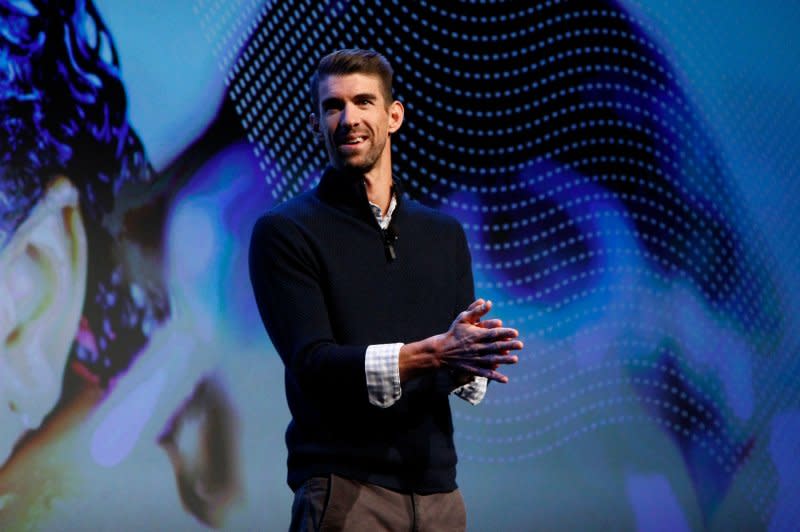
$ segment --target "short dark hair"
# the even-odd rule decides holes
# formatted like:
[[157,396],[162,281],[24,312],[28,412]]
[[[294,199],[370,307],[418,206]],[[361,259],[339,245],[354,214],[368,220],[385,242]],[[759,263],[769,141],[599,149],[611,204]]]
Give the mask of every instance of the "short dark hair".
[[393,101],[392,88],[393,70],[388,60],[381,54],[373,50],[369,50],[353,48],[337,50],[325,56],[321,59],[315,72],[311,79],[309,89],[314,114],[318,111],[319,100],[318,96],[319,82],[330,75],[364,74],[373,75],[379,78],[385,102],[387,106]]

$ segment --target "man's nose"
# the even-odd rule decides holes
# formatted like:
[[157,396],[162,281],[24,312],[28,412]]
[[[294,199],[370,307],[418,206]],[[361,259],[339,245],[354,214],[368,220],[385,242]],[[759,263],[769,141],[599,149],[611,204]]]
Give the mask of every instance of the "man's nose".
[[344,107],[340,116],[340,125],[349,127],[353,127],[358,124],[358,112],[357,108],[353,105],[348,103],[344,105]]

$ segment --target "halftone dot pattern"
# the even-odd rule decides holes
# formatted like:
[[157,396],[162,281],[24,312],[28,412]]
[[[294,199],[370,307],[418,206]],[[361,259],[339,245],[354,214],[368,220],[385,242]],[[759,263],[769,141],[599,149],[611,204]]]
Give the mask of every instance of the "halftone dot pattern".
[[193,7],[193,11],[198,18],[200,26],[209,41],[214,45],[213,50],[214,55],[218,58],[220,69],[227,73],[238,58],[239,51],[245,46],[247,38],[256,28],[264,7],[260,0],[236,0],[228,2],[221,2],[213,0],[196,0]]
[[[796,5],[789,2],[776,2],[762,11],[744,4],[687,6],[685,2],[672,3],[631,1],[628,8],[639,12],[646,28],[663,42],[672,42],[676,51],[671,61],[682,69],[681,76],[689,85],[703,115],[719,137],[726,139],[728,163],[741,186],[760,226],[767,228],[766,239],[770,246],[761,241],[754,246],[779,280],[789,305],[783,314],[785,331],[797,331],[798,308],[794,278],[798,263],[797,216],[786,215],[795,211],[799,189],[797,164],[798,136],[784,133],[787,124],[796,124],[800,113],[795,95],[800,77],[800,52],[793,34],[800,15]],[[790,333],[782,337],[770,354],[771,361],[752,379],[763,406],[754,416],[753,424],[761,434],[761,445],[769,444],[771,449],[783,442],[795,448],[782,457],[771,450],[770,462],[747,470],[740,480],[764,521],[774,530],[794,529],[800,518],[800,510],[796,503],[800,488],[796,481],[798,436],[774,421],[774,414],[797,408],[799,369],[797,335]],[[709,62],[702,50],[724,50]],[[780,260],[768,248],[780,250]],[[695,46],[678,46],[689,41]],[[764,13],[769,13],[770,21],[764,20]]]
[[[456,412],[461,459],[503,464],[535,460],[597,433],[655,427],[673,442],[685,460],[703,516],[712,515],[742,469],[763,446],[774,413],[798,406],[796,339],[789,329],[785,283],[777,269],[773,243],[764,237],[762,216],[756,219],[710,123],[718,111],[711,94],[697,95],[708,84],[693,77],[683,58],[674,56],[656,12],[637,4],[559,0],[528,2],[404,2],[397,0],[334,2],[289,1],[264,4],[244,46],[239,45],[222,26],[236,12],[226,2],[205,0],[197,4],[203,20],[228,72],[229,90],[275,200],[290,198],[313,183],[326,163],[323,150],[305,130],[310,109],[308,82],[320,57],[336,48],[371,47],[384,53],[395,67],[395,96],[406,104],[406,121],[392,141],[394,171],[412,197],[460,219],[470,241],[478,295],[494,300],[497,314],[521,331],[527,349],[508,386],[492,386],[482,409]],[[750,505],[766,524],[773,508],[763,495],[778,490],[779,474],[766,462],[746,469]],[[694,19],[697,32],[714,23]]]

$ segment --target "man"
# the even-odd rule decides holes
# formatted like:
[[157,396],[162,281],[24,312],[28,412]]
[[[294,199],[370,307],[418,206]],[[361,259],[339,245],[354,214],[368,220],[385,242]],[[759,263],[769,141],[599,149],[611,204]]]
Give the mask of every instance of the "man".
[[250,249],[250,275],[262,320],[285,365],[286,394],[293,418],[287,430],[288,483],[295,492],[291,529],[437,530],[466,528],[465,510],[455,482],[456,458],[448,396],[451,391],[476,404],[485,392],[487,379],[508,382],[496,368],[518,361],[510,352],[523,348],[516,330],[502,326],[500,320],[479,321],[489,312],[492,303],[474,298],[470,258],[464,232],[455,220],[402,197],[399,183],[391,178],[391,137],[402,126],[404,106],[392,98],[392,69],[384,57],[370,50],[340,50],[323,58],[311,82],[312,103],[311,130],[324,143],[330,162],[317,187],[273,209],[255,224]]

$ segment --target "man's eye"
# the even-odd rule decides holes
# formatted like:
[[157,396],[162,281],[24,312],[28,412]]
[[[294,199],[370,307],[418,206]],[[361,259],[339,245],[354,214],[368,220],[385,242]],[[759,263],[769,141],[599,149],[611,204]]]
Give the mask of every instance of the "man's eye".
[[330,99],[331,100],[326,100],[321,103],[322,111],[326,113],[329,113],[333,111],[341,110],[343,107],[343,102]]

